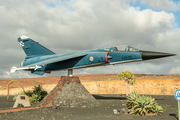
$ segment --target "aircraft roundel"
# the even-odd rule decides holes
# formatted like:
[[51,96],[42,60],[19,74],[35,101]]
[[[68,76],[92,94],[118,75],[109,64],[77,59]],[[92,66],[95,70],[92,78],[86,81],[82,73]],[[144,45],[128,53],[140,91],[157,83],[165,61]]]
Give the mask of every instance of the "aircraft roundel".
[[91,61],[95,60],[94,59],[92,55],[89,59]]

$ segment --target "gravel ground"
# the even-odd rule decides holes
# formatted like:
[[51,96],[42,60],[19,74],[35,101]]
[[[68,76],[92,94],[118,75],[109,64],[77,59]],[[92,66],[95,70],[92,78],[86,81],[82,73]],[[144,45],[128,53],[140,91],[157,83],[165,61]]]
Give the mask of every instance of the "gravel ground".
[[[31,110],[22,111],[7,113],[1,113],[0,116],[0,120],[51,120],[120,120],[118,119],[125,120],[132,120],[130,119],[137,120],[145,120],[143,119],[150,120],[177,120],[178,113],[178,109],[177,102],[174,96],[166,95],[150,95],[154,98],[155,98],[159,105],[162,105],[163,109],[163,115],[159,116],[135,116],[129,115],[115,114],[113,113],[113,109],[121,109],[126,107],[122,105],[122,102],[127,99],[126,98],[119,95],[94,95],[94,96],[98,101],[100,103],[100,107],[90,108],[62,108],[58,109],[48,108],[43,108]],[[14,103],[12,100],[12,95],[9,99],[8,101],[6,97],[0,97],[0,108],[1,110],[5,109],[12,108],[12,107]]]

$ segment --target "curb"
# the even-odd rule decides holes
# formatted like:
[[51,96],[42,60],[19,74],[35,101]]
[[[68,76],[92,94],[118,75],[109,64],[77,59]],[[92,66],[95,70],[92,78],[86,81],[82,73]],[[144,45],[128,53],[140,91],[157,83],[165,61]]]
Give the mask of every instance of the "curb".
[[34,109],[38,109],[43,107],[29,107],[27,108],[20,108],[12,109],[0,110],[0,113],[6,113],[20,111]]

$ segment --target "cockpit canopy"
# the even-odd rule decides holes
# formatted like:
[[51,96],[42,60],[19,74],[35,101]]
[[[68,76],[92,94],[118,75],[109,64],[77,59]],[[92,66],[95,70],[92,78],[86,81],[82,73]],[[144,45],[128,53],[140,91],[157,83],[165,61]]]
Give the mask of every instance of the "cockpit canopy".
[[117,46],[113,47],[115,53],[116,52],[136,52],[140,51],[140,50],[127,45],[119,45],[121,46]]

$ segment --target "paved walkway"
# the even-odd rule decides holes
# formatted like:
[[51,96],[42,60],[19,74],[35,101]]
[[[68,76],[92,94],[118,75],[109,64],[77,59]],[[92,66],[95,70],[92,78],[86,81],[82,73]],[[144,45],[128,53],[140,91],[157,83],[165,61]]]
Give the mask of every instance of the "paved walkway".
[[[113,113],[113,109],[121,109],[126,107],[122,105],[122,102],[126,99],[123,97],[118,96],[120,95],[94,95],[95,98],[99,101],[101,106],[100,107],[92,108],[59,108],[61,109],[45,108],[33,109],[29,110],[19,111],[7,113],[0,113],[0,120],[51,120],[133,120],[145,120],[143,119],[150,120],[178,120],[177,116],[178,111],[177,106],[177,102],[174,96],[158,96],[153,95],[152,97],[155,98],[159,105],[162,105],[163,109],[163,115],[159,116],[135,116],[129,115],[115,114]],[[8,101],[6,97],[0,97],[0,110],[7,109],[12,107],[14,103],[11,96]]]

